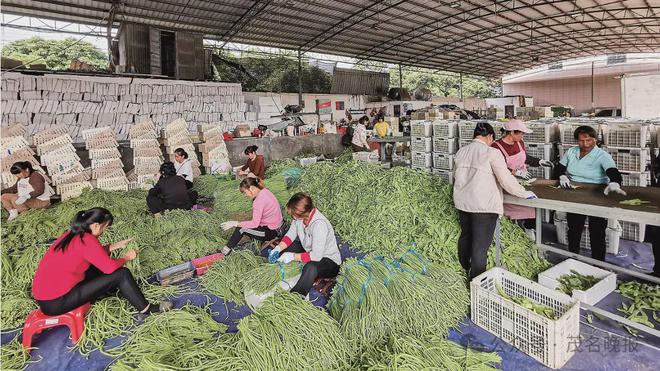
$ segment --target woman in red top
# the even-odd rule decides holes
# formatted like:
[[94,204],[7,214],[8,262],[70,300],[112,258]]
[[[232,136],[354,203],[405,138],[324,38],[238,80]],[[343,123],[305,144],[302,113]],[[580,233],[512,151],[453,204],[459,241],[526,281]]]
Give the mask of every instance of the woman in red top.
[[171,303],[150,304],[143,295],[130,271],[124,267],[124,262],[136,259],[137,251],[130,249],[119,259],[112,259],[109,252],[124,248],[131,240],[125,240],[105,246],[101,246],[98,239],[113,222],[113,217],[106,208],[93,208],[88,210],[78,212],[71,223],[70,228],[52,244],[40,262],[33,281],[32,293],[44,314],[53,316],[68,312],[84,304],[100,298],[117,289],[140,313],[147,314],[158,312],[171,308]]
[[248,160],[244,166],[240,170],[238,174],[240,176],[256,177],[259,180],[263,188],[263,183],[265,175],[265,169],[266,169],[264,157],[263,155],[257,155],[258,146],[252,145],[246,148],[244,152],[248,157]]

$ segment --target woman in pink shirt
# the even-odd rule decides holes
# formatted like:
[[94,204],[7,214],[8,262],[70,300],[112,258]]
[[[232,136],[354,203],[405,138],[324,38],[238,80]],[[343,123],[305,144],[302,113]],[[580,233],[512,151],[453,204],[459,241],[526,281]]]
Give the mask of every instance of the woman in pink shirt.
[[53,316],[68,312],[82,305],[105,296],[111,291],[118,290],[140,313],[149,314],[169,309],[172,305],[169,301],[158,304],[150,304],[143,295],[130,271],[124,267],[125,262],[136,258],[137,252],[132,249],[128,251],[119,259],[112,259],[109,252],[124,248],[131,240],[123,240],[113,244],[102,246],[98,239],[113,222],[113,215],[105,208],[93,208],[88,210],[78,212],[71,223],[70,228],[52,244],[42,259],[35,274],[32,287],[33,296],[44,314]]
[[282,227],[283,219],[280,205],[277,199],[272,192],[265,188],[260,184],[259,179],[249,177],[242,180],[238,188],[242,193],[253,201],[252,220],[240,222],[236,221],[228,221],[221,224],[223,230],[235,229],[227,244],[221,251],[223,254],[228,255],[241,239],[246,234],[257,240],[264,241],[272,240],[278,236],[278,230]]

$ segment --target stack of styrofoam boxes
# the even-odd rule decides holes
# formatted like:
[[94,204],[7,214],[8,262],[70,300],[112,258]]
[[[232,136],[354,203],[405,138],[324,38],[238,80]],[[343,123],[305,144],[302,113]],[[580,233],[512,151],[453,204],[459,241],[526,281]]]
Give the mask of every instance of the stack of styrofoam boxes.
[[53,74],[38,76],[10,72],[4,74],[1,83],[3,109],[0,117],[3,124],[20,123],[26,125],[27,131],[26,139],[30,139],[32,135],[56,125],[66,126],[69,134],[76,142],[82,141],[81,130],[108,126],[112,128],[119,140],[127,139],[129,129],[133,124],[152,119],[158,128],[178,118],[184,118],[191,125],[188,130],[194,130],[198,124],[225,121],[235,125],[246,120],[245,113],[247,106],[244,101],[240,84],[234,83],[112,77],[105,77]]
[[200,165],[201,165],[197,157],[195,147],[192,141],[188,123],[183,119],[176,119],[167,125],[162,131],[163,144],[165,145],[166,160],[175,162],[174,153],[177,148],[181,148],[187,152],[192,163],[193,177],[197,177],[201,175]]
[[440,177],[449,184],[453,184],[453,158],[458,149],[458,121],[454,120],[435,120],[433,123],[433,168],[432,173]]
[[413,120],[410,122],[411,138],[411,145],[412,157],[411,168],[431,172],[432,164],[432,131],[433,127],[431,121],[423,120]]
[[224,174],[233,172],[229,160],[229,156],[223,135],[223,126],[208,126],[197,129],[201,130],[204,143],[202,143],[198,146],[199,150],[202,154],[202,163],[205,168],[205,174]]
[[[605,234],[606,246],[606,252],[614,255],[618,254],[619,248],[619,242],[622,232],[622,228],[619,222],[614,219],[609,219]],[[556,227],[557,239],[560,244],[568,245],[568,227],[566,217],[566,213],[562,212],[555,212],[554,219],[554,223]],[[585,249],[590,249],[590,243],[588,218],[584,225],[580,243],[580,248]]]
[[[604,130],[604,149],[611,154],[618,168],[621,172],[623,177],[623,187],[630,186],[644,187],[648,186],[651,178],[649,167],[651,150],[648,146],[651,140],[651,133],[654,127],[646,123],[627,121],[613,121],[608,122]],[[623,230],[622,235],[623,239],[638,241],[644,241],[645,224],[621,221],[620,223]]]
[[129,181],[129,189],[133,189],[137,188],[144,189],[150,189],[154,183],[154,176],[159,172],[160,166],[163,162],[163,158],[161,149],[157,139],[158,138],[157,129],[151,120],[146,120],[131,127],[129,131],[130,146],[133,150],[133,162],[134,168],[126,174]]
[[[524,135],[525,148],[528,155],[544,160],[555,162],[557,158],[556,143],[559,136],[559,128],[555,121],[531,121],[526,124],[533,132]],[[550,179],[552,174],[550,168],[538,166],[540,167],[528,167],[528,171],[533,178],[542,179]]]
[[246,112],[246,120],[256,120],[260,124],[266,125],[279,122],[281,118],[272,118],[272,116],[280,115],[283,110],[281,100],[279,96],[256,96],[252,97],[246,97],[246,103],[249,103],[249,112]]
[[110,127],[83,130],[81,133],[85,140],[86,148],[89,151],[91,162],[92,175],[95,181],[96,188],[107,190],[127,191],[129,182],[123,169],[123,164],[118,148],[118,144],[115,138],[115,134]]

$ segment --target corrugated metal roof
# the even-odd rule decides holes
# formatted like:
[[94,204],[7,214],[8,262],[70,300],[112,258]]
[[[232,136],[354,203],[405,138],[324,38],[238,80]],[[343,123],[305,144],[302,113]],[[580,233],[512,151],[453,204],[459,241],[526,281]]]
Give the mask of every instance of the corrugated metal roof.
[[[599,1],[593,0],[474,0],[464,1],[442,0],[122,0],[115,9],[115,21],[139,22],[164,28],[179,29],[203,33],[206,37],[258,45],[297,49],[416,66],[480,75],[497,76],[514,71],[568,58],[613,53],[660,51],[660,0]],[[0,7],[3,12],[103,25],[114,1],[90,0],[3,0]]]

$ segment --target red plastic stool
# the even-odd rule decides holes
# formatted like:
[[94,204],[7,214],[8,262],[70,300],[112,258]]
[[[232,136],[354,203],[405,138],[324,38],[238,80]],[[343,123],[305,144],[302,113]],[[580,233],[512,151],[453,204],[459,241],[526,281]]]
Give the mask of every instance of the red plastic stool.
[[28,316],[25,322],[23,332],[23,339],[22,343],[24,347],[29,349],[32,344],[32,340],[33,336],[40,333],[44,330],[50,328],[65,325],[69,328],[73,343],[77,343],[84,330],[84,318],[89,309],[91,304],[87,303],[69,312],[55,316],[49,316],[44,314],[41,309],[33,310]]

